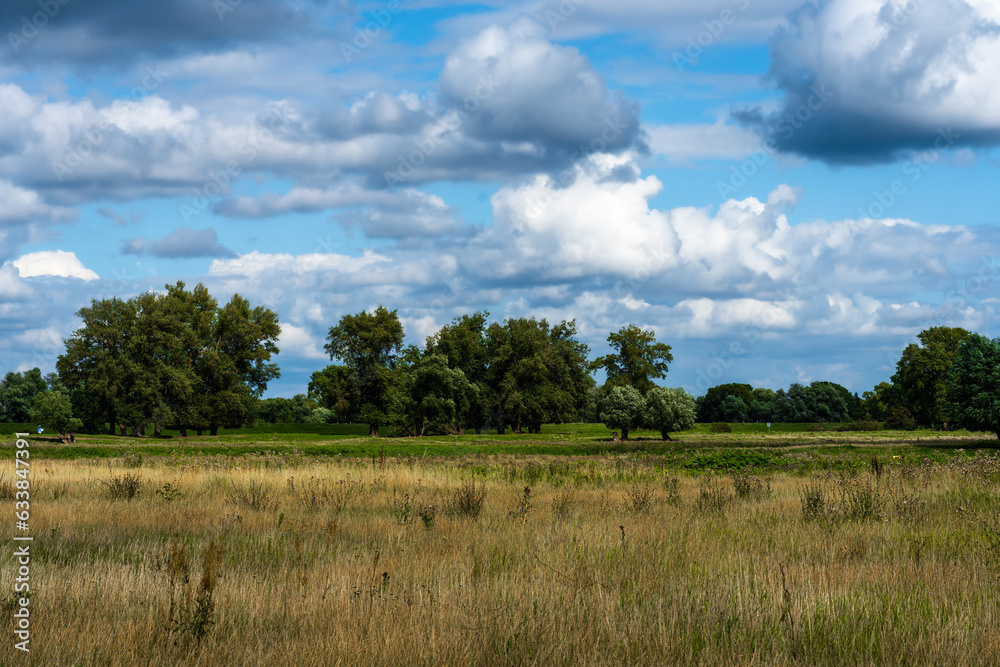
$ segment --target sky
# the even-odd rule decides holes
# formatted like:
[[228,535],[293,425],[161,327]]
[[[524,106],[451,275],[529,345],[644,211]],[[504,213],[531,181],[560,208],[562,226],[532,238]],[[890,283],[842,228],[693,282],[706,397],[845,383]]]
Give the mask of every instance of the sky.
[[607,334],[637,323],[671,346],[674,359],[664,383],[697,394],[726,381],[776,389],[826,379],[860,393],[889,378],[904,347],[931,326],[958,326],[996,338],[1000,265],[1000,5],[993,0],[516,0],[470,3],[425,0],[359,3],[342,0],[8,0],[0,10],[0,371],[53,370],[64,341],[82,324],[75,313],[94,299],[126,298],[180,281],[205,284],[221,303],[236,292],[279,313],[281,378],[270,382],[267,396],[304,394],[311,373],[332,362],[322,350],[328,330],[344,315],[383,306],[398,310],[409,344],[419,344],[455,317],[485,309],[494,321],[519,316],[573,321],[594,357],[607,352]]

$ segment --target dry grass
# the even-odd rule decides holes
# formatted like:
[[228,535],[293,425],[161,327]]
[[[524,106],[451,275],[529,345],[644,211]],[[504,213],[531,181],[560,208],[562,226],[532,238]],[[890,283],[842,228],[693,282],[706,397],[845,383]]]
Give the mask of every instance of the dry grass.
[[[851,478],[774,476],[738,481],[751,490],[741,494],[728,476],[705,481],[629,460],[488,460],[469,462],[336,462],[295,464],[243,460],[132,467],[146,491],[123,503],[109,498],[106,482],[124,475],[124,467],[52,461],[33,486],[32,665],[701,664],[705,665],[998,664],[1000,654],[1000,526],[997,516],[1000,470],[993,459],[978,458],[949,465],[902,469],[892,465]],[[0,648],[0,664],[25,664],[9,637]],[[8,549],[3,558],[3,590],[11,595],[13,563]],[[804,497],[824,496],[823,510],[806,518]],[[0,512],[12,516],[12,501],[2,501]]]

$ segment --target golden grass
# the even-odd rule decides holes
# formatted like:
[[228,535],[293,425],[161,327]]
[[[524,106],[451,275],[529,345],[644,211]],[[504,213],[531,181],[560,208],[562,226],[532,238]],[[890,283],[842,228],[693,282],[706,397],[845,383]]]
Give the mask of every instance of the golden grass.
[[[478,462],[315,462],[286,467],[281,461],[240,459],[134,468],[86,462],[46,462],[34,470],[31,665],[702,664],[706,665],[993,664],[1000,662],[1000,532],[996,460],[982,457],[943,466],[895,467],[850,479],[813,477],[828,503],[820,519],[804,521],[801,494],[808,480],[779,473],[768,478],[770,490],[735,499],[732,480],[681,476],[672,498],[673,473],[629,459],[579,461],[539,457],[532,460],[496,457]],[[142,476],[142,492],[132,501],[111,499],[108,482],[129,473]],[[485,497],[478,520],[462,515],[458,495],[469,492],[472,473]],[[0,664],[28,664],[9,635],[0,648]],[[10,605],[13,565],[9,548],[3,559],[5,605]],[[870,502],[872,511],[848,517],[851,503]],[[4,500],[0,512],[13,516],[13,503]],[[705,501],[711,487],[719,503]]]

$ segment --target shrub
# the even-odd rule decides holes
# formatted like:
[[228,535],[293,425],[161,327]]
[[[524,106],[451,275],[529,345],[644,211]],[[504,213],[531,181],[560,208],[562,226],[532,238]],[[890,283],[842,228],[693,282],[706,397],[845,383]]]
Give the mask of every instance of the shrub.
[[644,513],[649,509],[652,498],[652,490],[650,486],[644,484],[634,483],[626,490],[625,507],[626,510],[637,514]]
[[890,409],[885,420],[885,428],[893,430],[909,430],[913,429],[915,425],[915,421],[911,413],[906,407],[896,406]]
[[671,505],[678,505],[680,502],[680,492],[679,494],[680,481],[677,476],[665,477],[663,483],[666,494],[666,502]]
[[482,511],[487,493],[484,486],[477,487],[474,478],[468,482],[464,483],[460,488],[453,492],[447,503],[447,510],[449,514],[477,519]]
[[829,503],[827,497],[825,489],[819,482],[811,479],[807,484],[799,493],[803,517],[804,520],[808,522],[820,520],[826,517]]
[[246,486],[238,486],[234,484],[233,491],[229,494],[228,499],[230,503],[247,507],[253,510],[265,510],[269,507],[272,491],[262,483],[252,481]]
[[112,500],[123,500],[130,501],[139,495],[141,491],[143,482],[142,477],[135,473],[127,473],[121,476],[114,476],[102,483],[106,490],[107,495]]
[[759,499],[770,497],[771,493],[771,488],[769,482],[758,477],[744,472],[737,472],[732,475],[732,481],[736,497],[740,499]]
[[732,433],[732,428],[729,423],[725,422],[716,422],[711,425],[710,430],[711,433]]
[[699,495],[696,502],[696,509],[701,512],[710,513],[723,513],[732,501],[732,497],[720,486],[711,478],[705,478],[699,488]]

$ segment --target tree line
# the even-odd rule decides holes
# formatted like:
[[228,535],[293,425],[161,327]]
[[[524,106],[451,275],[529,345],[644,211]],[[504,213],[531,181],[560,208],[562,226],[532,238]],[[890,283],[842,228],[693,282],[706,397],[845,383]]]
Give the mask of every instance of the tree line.
[[[253,306],[237,293],[222,307],[202,284],[189,291],[180,281],[159,293],[147,293],[133,298],[96,300],[76,313],[84,323],[70,338],[57,362],[58,373],[43,377],[38,369],[7,374],[0,383],[0,421],[44,423],[70,439],[75,431],[159,435],[164,428],[202,433],[262,422],[365,423],[374,437],[386,429],[408,435],[487,430],[539,433],[544,423],[602,422],[627,439],[630,431],[641,427],[659,431],[664,439],[699,422],[839,422],[874,419],[896,429],[919,425],[996,431],[1000,420],[1000,341],[941,326],[920,333],[920,343],[906,347],[891,379],[860,396],[833,382],[798,383],[777,391],[734,382],[713,387],[696,400],[683,390],[658,386],[673,359],[670,347],[636,325],[627,325],[607,337],[611,353],[589,361],[589,347],[577,339],[575,320],[549,324],[545,319],[513,318],[491,322],[487,311],[460,316],[418,345],[404,346],[404,331],[397,312],[382,307],[344,316],[329,329],[324,348],[333,363],[311,375],[307,395],[262,399],[268,381],[281,375],[273,360],[280,331],[276,312]],[[592,375],[603,370],[607,380],[599,386]]]

